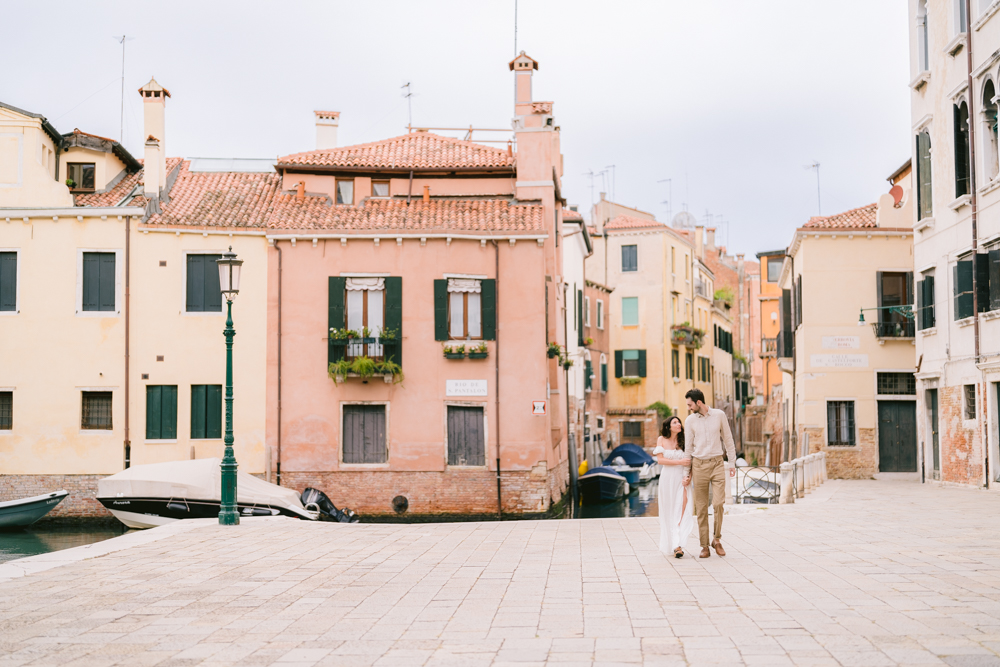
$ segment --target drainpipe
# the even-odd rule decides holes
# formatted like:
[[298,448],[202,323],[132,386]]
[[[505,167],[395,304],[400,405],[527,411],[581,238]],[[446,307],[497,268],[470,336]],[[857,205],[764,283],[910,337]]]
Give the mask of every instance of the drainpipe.
[[276,468],[276,479],[277,485],[281,486],[281,444],[282,422],[282,305],[282,255],[278,240],[274,241],[274,247],[278,254],[278,287],[277,294],[278,298],[277,313],[277,425]]
[[[980,334],[977,269],[978,233],[978,222],[976,176],[974,105],[975,93],[973,77],[972,26],[971,0],[964,0],[966,12],[966,41],[967,62],[968,118],[969,140],[969,179],[972,237],[973,271],[972,270],[973,290],[974,361],[978,368],[980,360]],[[987,440],[981,436],[983,444],[984,468],[984,487],[989,488],[989,461]],[[982,383],[976,383],[982,386],[981,399],[986,399],[985,378]]]
[[[570,409],[569,386],[569,369],[564,366],[564,384],[566,411],[567,439],[568,459],[570,483],[571,498],[574,509],[576,505],[577,489],[577,476],[576,449],[575,442],[570,447]],[[568,304],[567,297],[568,283],[563,282],[564,299],[563,303],[564,325],[564,348],[568,356],[569,339],[568,326]]]
[[409,182],[407,200],[407,206],[411,205],[410,204],[412,193],[413,174],[415,173],[411,169],[409,176]]
[[[794,323],[797,315],[797,310],[793,310],[793,321],[791,334],[793,339],[792,388],[793,390],[791,403],[792,423],[791,428],[789,453],[792,459],[799,458],[798,450],[797,431],[797,391],[796,387],[797,383],[797,357],[798,351],[796,344],[796,332],[797,328]],[[786,256],[790,261],[790,274],[794,292],[796,286],[794,268],[794,257],[786,252]],[[792,307],[795,308],[797,300],[795,294],[792,295]]]
[[495,330],[495,409],[494,420],[496,424],[496,476],[498,521],[503,521],[502,506],[501,473],[500,426],[501,424],[499,410],[500,399],[499,394],[500,386],[499,377],[500,358],[499,333],[499,289],[500,285],[499,266],[499,247],[496,240],[491,240],[495,250],[495,294],[494,315],[496,323]]
[[130,468],[130,436],[129,419],[130,393],[129,389],[130,369],[130,338],[129,334],[130,324],[130,226],[131,216],[126,216],[125,237],[125,283],[124,306],[125,338],[124,371],[125,369],[124,388],[125,399],[124,406],[125,410],[124,417],[124,469]]

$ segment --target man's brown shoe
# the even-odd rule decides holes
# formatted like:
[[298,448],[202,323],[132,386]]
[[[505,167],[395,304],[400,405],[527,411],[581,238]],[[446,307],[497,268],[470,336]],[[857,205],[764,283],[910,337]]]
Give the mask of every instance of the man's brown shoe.
[[716,551],[719,556],[725,556],[726,553],[722,546],[721,541],[715,540],[712,545]]
[[707,547],[703,547],[700,554],[700,558],[706,558],[710,557],[711,553],[709,548]]

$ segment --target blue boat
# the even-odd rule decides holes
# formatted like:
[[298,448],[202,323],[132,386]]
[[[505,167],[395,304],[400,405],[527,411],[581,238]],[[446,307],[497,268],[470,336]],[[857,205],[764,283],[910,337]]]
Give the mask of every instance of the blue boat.
[[644,468],[648,471],[657,465],[654,458],[647,453],[643,448],[633,444],[626,443],[620,445],[610,452],[603,465],[612,468],[627,479],[632,488],[636,488],[639,484],[647,482],[655,476],[655,474],[641,475]]
[[625,477],[609,467],[599,466],[590,470],[579,478],[578,486],[582,502],[589,505],[611,502],[618,500],[629,493],[629,485]]

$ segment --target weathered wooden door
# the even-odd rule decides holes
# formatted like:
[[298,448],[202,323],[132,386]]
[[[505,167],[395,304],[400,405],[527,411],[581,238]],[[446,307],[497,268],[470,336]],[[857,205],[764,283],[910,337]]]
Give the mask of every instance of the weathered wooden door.
[[387,459],[386,426],[386,411],[384,405],[345,405],[343,409],[343,463],[385,463]]
[[879,472],[917,472],[916,432],[916,404],[911,401],[878,401]]
[[448,444],[448,465],[463,466],[485,466],[485,438],[483,409],[478,407],[448,406],[448,426],[447,430]]
[[927,398],[929,417],[929,428],[931,436],[932,450],[933,479],[940,479],[940,456],[938,414],[938,389],[932,389],[927,391]]

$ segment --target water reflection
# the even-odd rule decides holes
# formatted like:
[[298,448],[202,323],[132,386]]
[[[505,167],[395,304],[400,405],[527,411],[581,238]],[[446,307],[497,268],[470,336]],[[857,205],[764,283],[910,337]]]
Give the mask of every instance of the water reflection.
[[629,495],[616,502],[596,505],[576,505],[573,518],[587,519],[592,518],[618,518],[648,516],[658,516],[657,495],[658,479],[654,479],[648,483],[634,488]]
[[0,562],[57,551],[98,542],[125,534],[127,527],[117,522],[112,523],[59,525],[36,524],[24,529],[8,531],[0,531]]

